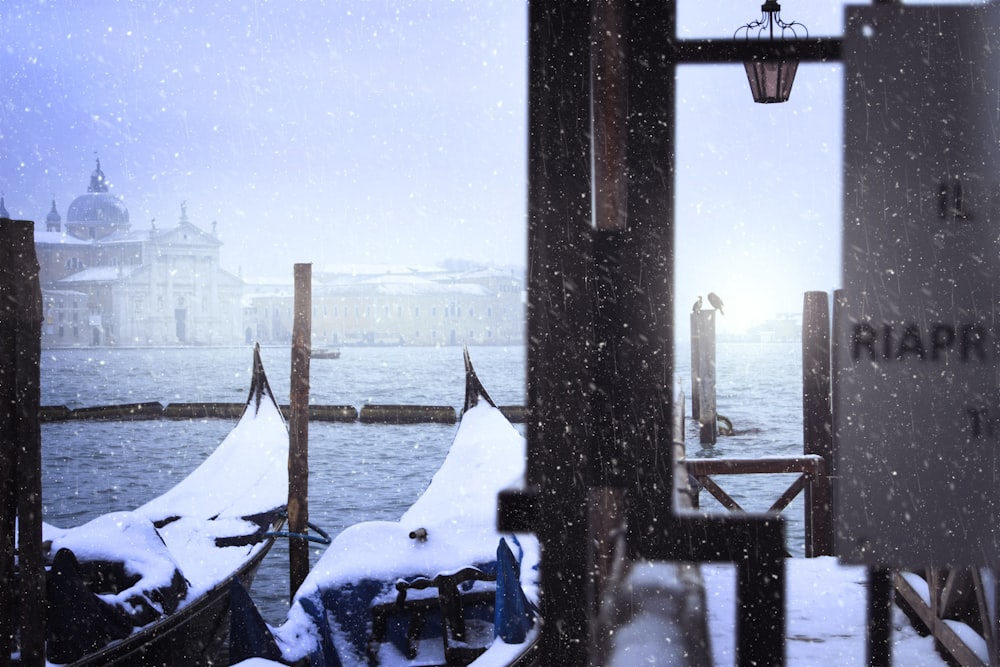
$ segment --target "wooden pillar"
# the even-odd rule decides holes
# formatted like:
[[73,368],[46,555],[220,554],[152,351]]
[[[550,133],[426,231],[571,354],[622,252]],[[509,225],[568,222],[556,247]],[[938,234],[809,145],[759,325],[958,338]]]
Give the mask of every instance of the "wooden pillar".
[[892,616],[893,593],[892,572],[889,568],[872,567],[868,568],[867,640],[867,667],[888,667],[892,664],[891,655]]
[[[824,457],[824,475],[828,478],[833,467],[831,381],[830,328],[828,293],[821,291],[811,291],[804,294],[802,336],[803,435],[803,454],[808,455],[814,454]],[[827,495],[825,499],[815,497],[813,485],[808,485],[805,490],[805,556],[810,557],[833,554],[833,542],[832,499]]]
[[[289,460],[288,531],[294,535],[306,535],[308,528],[308,410],[310,383],[311,321],[311,264],[294,264],[294,304],[291,358],[289,439]],[[290,596],[294,594],[309,572],[309,549],[307,540],[294,538],[289,541]]]
[[700,333],[701,321],[700,313],[692,312],[690,318],[690,352],[691,358],[690,362],[691,370],[691,387],[692,417],[697,420],[700,419],[700,396],[699,355],[701,332]]
[[[839,441],[836,426],[836,406],[842,402],[837,398],[840,391],[838,379],[844,369],[838,369],[833,366],[842,356],[838,351],[838,347],[841,343],[839,336],[831,335],[830,344],[831,366],[831,428],[830,455],[827,470],[827,475],[832,481],[830,492],[831,517],[832,525],[831,530],[834,542],[831,546],[831,551],[836,553],[839,508],[840,504],[839,495],[842,484],[840,477],[840,455]],[[833,292],[831,320],[831,332],[845,331],[845,326],[843,320],[846,306],[845,293],[843,289],[838,289]]]
[[[34,226],[31,221],[16,221],[4,218],[0,222],[0,553],[0,665],[8,665],[15,631],[20,633],[21,666],[42,666],[45,662],[45,588],[42,540],[40,393],[39,369],[42,315],[42,304],[33,236]],[[15,583],[13,541],[15,517],[18,525],[18,577]],[[15,628],[14,614],[15,596],[19,596],[20,624]]]
[[627,202],[627,228],[618,240],[616,287],[620,300],[621,334],[617,355],[620,371],[616,374],[614,388],[620,397],[628,479],[628,530],[630,547],[670,523],[673,516],[673,293],[675,66],[670,50],[664,43],[675,35],[676,3],[651,0],[621,2],[626,13],[625,40],[628,85],[627,148],[625,169],[628,179]]
[[626,500],[623,475],[624,457],[622,414],[618,404],[622,397],[613,389],[623,314],[619,310],[615,277],[619,270],[615,240],[627,226],[626,122],[627,108],[627,84],[624,54],[625,11],[620,0],[594,0],[593,19],[591,23],[591,85],[593,93],[594,215],[596,229],[593,249],[594,273],[592,282],[595,344],[593,348],[594,390],[591,402],[594,435],[589,457],[589,570],[592,580],[587,588],[590,619],[591,661],[602,651],[602,630],[599,625],[601,599],[617,562],[626,554],[616,552],[626,527]]
[[527,390],[529,411],[527,485],[534,494],[534,523],[542,548],[541,585],[542,617],[546,619],[541,629],[539,663],[557,667],[587,664],[587,563],[588,545],[586,469],[590,443],[589,408],[591,388],[590,347],[593,325],[589,284],[591,231],[590,72],[587,54],[590,48],[590,4],[571,0],[532,1],[529,5],[528,66],[528,309]]
[[699,415],[699,432],[701,444],[713,445],[717,442],[718,434],[718,427],[716,393],[716,355],[715,310],[711,309],[702,311],[695,316],[699,319],[699,336],[697,365],[698,371]]

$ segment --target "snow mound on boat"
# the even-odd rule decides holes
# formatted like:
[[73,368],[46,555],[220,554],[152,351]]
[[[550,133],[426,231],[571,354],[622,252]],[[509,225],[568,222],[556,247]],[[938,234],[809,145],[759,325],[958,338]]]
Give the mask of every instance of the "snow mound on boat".
[[[471,565],[495,561],[497,545],[501,535],[496,529],[497,495],[505,488],[522,485],[526,458],[526,441],[498,410],[481,400],[480,405],[465,411],[446,459],[424,492],[398,522],[376,521],[359,523],[347,528],[337,536],[298,590],[287,622],[276,633],[285,647],[301,646],[320,640],[313,620],[303,608],[303,600],[319,601],[326,592],[341,587],[351,587],[362,581],[395,581],[397,577],[438,574]],[[410,538],[421,529],[426,532],[426,539]],[[308,601],[305,606],[317,607]]]
[[[70,549],[79,561],[124,563],[126,574],[140,576],[142,581],[140,588],[147,590],[170,586],[175,572],[180,569],[151,522],[132,512],[114,512],[99,517],[81,526],[68,529],[61,529],[43,523],[43,539],[51,544],[51,554],[63,549]],[[129,593],[113,596],[105,596],[106,602],[122,604],[131,592],[131,588]]]
[[208,519],[245,516],[269,511],[287,502],[287,474],[288,434],[283,417],[277,407],[269,400],[262,400],[258,410],[249,407],[235,427],[212,454],[186,478],[170,490],[136,510],[140,514],[158,522],[173,517]]

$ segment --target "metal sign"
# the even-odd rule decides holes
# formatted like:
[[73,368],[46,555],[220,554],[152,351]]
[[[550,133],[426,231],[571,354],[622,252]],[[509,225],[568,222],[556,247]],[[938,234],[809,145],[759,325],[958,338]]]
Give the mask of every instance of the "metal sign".
[[843,298],[835,314],[834,407],[837,456],[837,553],[847,562],[887,566],[996,565],[1000,556],[1000,393],[998,389],[998,341],[1000,305],[1000,219],[997,194],[1000,189],[1000,4],[981,6],[849,6],[843,54],[846,83],[844,175]]

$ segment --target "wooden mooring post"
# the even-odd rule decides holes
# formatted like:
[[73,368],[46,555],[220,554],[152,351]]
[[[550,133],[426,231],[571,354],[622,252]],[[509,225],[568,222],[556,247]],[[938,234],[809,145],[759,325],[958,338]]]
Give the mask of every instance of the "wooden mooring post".
[[[19,636],[20,665],[31,667],[45,665],[45,584],[42,542],[40,389],[39,373],[42,314],[39,268],[33,242],[34,222],[0,218],[0,665],[9,665],[15,635]],[[17,577],[14,568],[15,518],[17,526]]]
[[[687,470],[699,483],[692,495],[694,506],[699,507],[699,490],[706,490],[730,511],[743,512],[743,508],[714,480],[714,476],[741,474],[784,474],[795,473],[799,475],[769,509],[768,513],[781,513],[800,492],[804,492],[805,557],[833,555],[834,528],[832,471],[835,463],[832,429],[830,312],[827,292],[807,292],[804,298],[802,348],[803,386],[803,457],[777,457],[754,459],[687,459]],[[702,321],[701,314],[692,314],[692,332]]]
[[[304,536],[308,529],[308,439],[311,335],[311,264],[294,264],[294,303],[290,385],[288,527],[291,536]],[[309,572],[309,548],[307,540],[293,537],[289,542],[290,596],[294,596]]]
[[715,445],[718,435],[716,398],[716,351],[715,328],[715,309],[697,311],[691,315],[692,381],[692,414],[699,422],[699,440],[701,444]]
[[[823,457],[827,477],[835,477],[835,461],[832,432],[830,317],[828,293],[821,291],[805,292],[803,307],[802,342],[803,450],[804,455],[817,455]],[[805,502],[808,509],[805,517],[807,538],[805,548],[807,557],[833,554],[834,531],[833,522],[833,497],[831,492],[823,498],[814,498],[812,486],[805,488]]]
[[691,399],[692,409],[691,414],[692,418],[696,420],[700,419],[700,386],[699,363],[699,351],[701,334],[700,330],[701,322],[700,312],[692,312],[690,316],[690,359],[691,381]]

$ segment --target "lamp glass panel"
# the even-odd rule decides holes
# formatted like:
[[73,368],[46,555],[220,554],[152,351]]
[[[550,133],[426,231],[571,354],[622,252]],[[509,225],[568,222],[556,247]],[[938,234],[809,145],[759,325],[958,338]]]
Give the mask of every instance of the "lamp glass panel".
[[781,61],[748,61],[744,63],[751,91],[755,102],[760,103],[778,103],[788,101],[799,61]]

